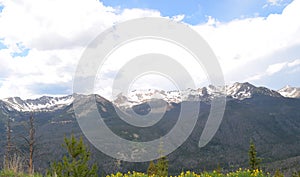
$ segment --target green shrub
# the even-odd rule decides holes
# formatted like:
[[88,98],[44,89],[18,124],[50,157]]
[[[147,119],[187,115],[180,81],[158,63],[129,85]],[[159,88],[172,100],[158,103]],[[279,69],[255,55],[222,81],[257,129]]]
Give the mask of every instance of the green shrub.
[[300,171],[296,172],[295,171],[292,175],[292,177],[300,177]]
[[275,172],[274,177],[284,177],[284,175],[277,169]]

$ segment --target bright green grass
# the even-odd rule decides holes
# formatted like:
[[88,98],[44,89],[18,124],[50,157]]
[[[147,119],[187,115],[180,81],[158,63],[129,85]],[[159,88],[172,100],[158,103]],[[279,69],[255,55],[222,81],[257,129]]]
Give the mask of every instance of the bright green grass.
[[4,171],[0,171],[0,177],[43,177],[42,175],[38,174],[29,175],[24,173],[16,173],[12,171],[6,170],[2,170]]

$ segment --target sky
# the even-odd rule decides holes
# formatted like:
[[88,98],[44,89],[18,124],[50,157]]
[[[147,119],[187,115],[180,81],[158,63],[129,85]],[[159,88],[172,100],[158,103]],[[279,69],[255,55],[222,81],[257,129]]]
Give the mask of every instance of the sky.
[[[132,19],[144,17],[162,17],[172,19],[188,25],[205,39],[216,55],[223,71],[226,83],[231,84],[235,82],[249,82],[259,86],[265,86],[276,90],[288,85],[300,87],[300,0],[210,0],[191,0],[187,1],[177,0],[105,0],[101,1],[93,0],[20,0],[15,1],[7,0],[0,0],[0,99],[15,96],[23,98],[36,98],[44,95],[57,96],[72,94],[74,74],[78,63],[85,49],[91,41],[105,30],[116,24]],[[118,69],[117,64],[124,63],[121,57],[117,58],[106,64],[100,80],[102,85],[96,89],[99,94],[109,98],[111,84]],[[162,76],[149,75],[132,84],[134,88],[161,87],[165,89],[174,89]],[[206,82],[198,77],[200,86]]]

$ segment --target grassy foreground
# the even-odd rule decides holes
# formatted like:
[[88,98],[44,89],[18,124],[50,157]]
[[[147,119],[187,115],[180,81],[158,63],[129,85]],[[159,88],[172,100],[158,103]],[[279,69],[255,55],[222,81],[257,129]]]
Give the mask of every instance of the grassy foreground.
[[[170,177],[255,177],[267,177],[271,176],[267,173],[267,174],[264,173],[260,170],[256,170],[252,172],[249,170],[244,170],[240,169],[234,172],[230,172],[225,174],[217,172],[218,171],[209,172],[205,172],[198,174],[195,173],[190,171],[182,172],[179,175],[173,176]],[[0,171],[0,177],[42,177],[42,175],[38,174],[30,175],[22,173],[15,173],[12,171]],[[137,172],[133,171],[135,172],[121,173],[119,172],[115,174],[111,174],[106,176],[107,177],[147,177],[149,176],[147,174],[139,172]],[[156,175],[152,175],[148,177],[158,177]]]
[[4,171],[0,171],[0,177],[43,177],[43,176],[39,174],[35,174],[31,175],[24,173],[11,171],[7,170],[2,170]]
[[[190,171],[182,172],[178,175],[172,176],[169,177],[255,177],[266,177],[270,176],[267,172],[267,174],[264,173],[260,170],[256,170],[252,172],[249,170],[244,170],[240,169],[234,172],[230,172],[225,174],[215,171],[211,172],[205,172],[198,174],[195,173]],[[124,174],[119,172],[115,174],[108,175],[105,177],[148,177],[148,175],[144,173],[138,172],[129,172]],[[152,175],[149,177],[157,177],[156,175]]]

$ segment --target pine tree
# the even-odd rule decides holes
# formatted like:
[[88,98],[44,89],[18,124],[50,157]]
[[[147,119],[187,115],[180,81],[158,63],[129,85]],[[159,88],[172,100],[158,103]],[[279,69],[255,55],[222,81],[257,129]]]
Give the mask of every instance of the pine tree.
[[163,156],[163,151],[164,153],[163,147],[163,143],[161,140],[159,147],[158,152],[160,156],[160,157],[157,161],[156,166],[155,164],[156,170],[156,175],[162,177],[167,177],[168,175],[168,161],[166,156]]
[[250,170],[253,171],[257,169],[260,169],[260,165],[261,159],[257,157],[257,153],[256,148],[252,139],[250,141],[249,153],[248,151],[249,158],[249,162]]
[[60,177],[97,177],[97,168],[96,164],[92,165],[91,169],[89,166],[90,155],[90,151],[88,151],[85,145],[84,145],[82,137],[78,140],[77,141],[73,134],[70,139],[65,138],[65,143],[63,146],[67,149],[68,155],[63,157],[62,161],[57,163],[53,163],[51,167],[51,171],[47,173],[49,174],[48,175]]
[[158,160],[156,165],[157,175],[161,177],[167,177],[168,175],[168,162],[167,157],[164,156],[159,159]]
[[150,161],[147,171],[148,176],[156,175],[157,173],[157,171],[155,163],[152,161]]

